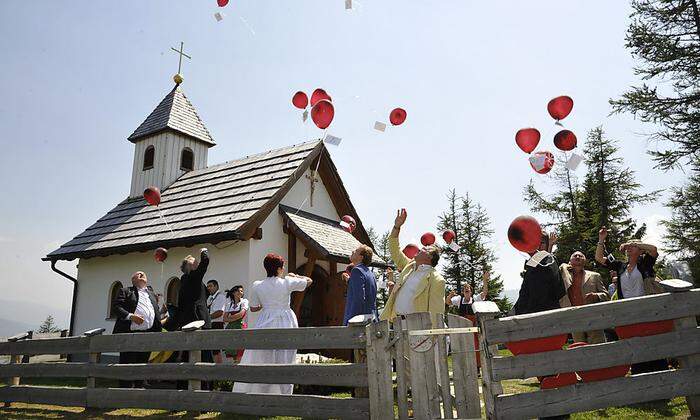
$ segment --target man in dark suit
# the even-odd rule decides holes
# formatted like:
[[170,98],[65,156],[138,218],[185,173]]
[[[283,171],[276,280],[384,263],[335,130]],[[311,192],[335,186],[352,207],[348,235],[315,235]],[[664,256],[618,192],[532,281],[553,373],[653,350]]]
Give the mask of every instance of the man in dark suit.
[[[182,275],[180,279],[180,285],[175,316],[164,326],[169,331],[175,331],[192,322],[200,320],[205,322],[203,329],[211,329],[211,324],[209,310],[207,306],[207,291],[203,279],[210,262],[207,249],[203,247],[200,252],[200,261],[196,260],[193,256],[189,255],[183,259],[181,266]],[[208,350],[202,350],[200,359],[204,362],[213,362],[212,352]],[[180,361],[189,362],[189,352],[180,352]],[[178,381],[177,389],[187,389],[187,381]],[[209,389],[209,383],[203,382],[202,389]]]
[[525,270],[522,275],[523,279],[520,290],[518,299],[513,307],[515,315],[527,314],[560,308],[560,299],[566,295],[566,290],[560,276],[559,267],[554,256],[550,254],[549,237],[543,233],[539,249],[530,253],[531,258],[525,265]]
[[[147,284],[148,280],[144,272],[138,271],[132,275],[132,287],[121,289],[113,303],[117,319],[114,325],[113,334],[124,333],[161,332],[161,315],[155,294]],[[119,364],[125,364],[148,363],[150,352],[121,352],[119,358]],[[143,386],[143,381],[120,381],[120,387],[139,387]]]
[[194,321],[201,320],[205,322],[203,329],[210,329],[211,325],[209,310],[207,306],[207,291],[203,279],[209,264],[208,250],[202,247],[199,262],[193,256],[189,255],[183,259],[181,266],[181,270],[183,274],[180,279],[180,286],[177,303],[177,309],[174,318],[165,326],[168,330],[173,331],[178,330],[182,327]]

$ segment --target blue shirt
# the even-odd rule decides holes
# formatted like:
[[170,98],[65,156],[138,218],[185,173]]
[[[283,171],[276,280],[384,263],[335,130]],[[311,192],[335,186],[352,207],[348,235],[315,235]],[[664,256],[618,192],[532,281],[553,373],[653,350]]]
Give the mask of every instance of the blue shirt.
[[363,264],[359,264],[352,270],[348,282],[343,324],[347,326],[349,319],[357,315],[368,314],[374,314],[376,317],[376,296],[377,292],[376,279],[370,269]]

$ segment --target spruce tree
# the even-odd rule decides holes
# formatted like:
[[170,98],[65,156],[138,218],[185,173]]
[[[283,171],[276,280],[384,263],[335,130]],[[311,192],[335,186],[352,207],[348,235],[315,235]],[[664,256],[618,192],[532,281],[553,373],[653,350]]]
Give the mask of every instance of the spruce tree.
[[474,293],[479,293],[483,287],[482,277],[485,271],[489,271],[491,275],[488,287],[488,300],[494,301],[502,311],[510,310],[511,304],[506,297],[501,297],[503,282],[500,276],[493,273],[493,265],[496,260],[495,254],[487,242],[493,233],[490,219],[484,208],[473,200],[467,192],[464,196],[458,196],[454,189],[448,193],[448,206],[439,218],[438,231],[453,230],[456,236],[455,241],[461,247],[457,252],[445,247],[442,254],[442,272],[448,287],[460,293],[466,282],[470,285]]
[[660,168],[669,169],[687,158],[691,161],[697,159],[700,146],[700,97],[700,17],[697,0],[633,0],[631,22],[626,38],[626,45],[640,64],[635,67],[635,71],[644,82],[640,85],[633,87],[620,98],[610,101],[614,113],[628,112],[645,122],[654,123],[657,128],[650,136],[649,140],[655,140],[663,148],[650,152]]
[[35,332],[40,333],[50,333],[59,332],[60,330],[56,325],[54,319],[52,315],[48,315],[47,317],[40,326],[38,330]]

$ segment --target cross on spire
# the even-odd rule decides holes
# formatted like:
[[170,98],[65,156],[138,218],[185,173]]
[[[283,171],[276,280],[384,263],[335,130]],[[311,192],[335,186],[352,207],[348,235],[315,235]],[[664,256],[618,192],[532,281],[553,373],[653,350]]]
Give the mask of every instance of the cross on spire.
[[183,56],[189,59],[191,59],[192,58],[188,55],[184,53],[184,42],[181,42],[181,45],[179,50],[178,50],[173,47],[171,47],[171,51],[172,50],[179,54],[178,71],[174,78],[175,82],[179,85],[182,81],[181,70],[182,58]]

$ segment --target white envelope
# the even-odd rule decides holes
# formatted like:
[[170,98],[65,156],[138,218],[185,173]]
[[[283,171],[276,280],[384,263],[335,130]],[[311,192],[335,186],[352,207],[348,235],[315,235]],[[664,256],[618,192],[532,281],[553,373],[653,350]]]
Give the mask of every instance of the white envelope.
[[565,166],[566,166],[566,168],[572,171],[575,171],[579,165],[583,160],[582,156],[575,153],[573,153],[571,157],[567,162]]
[[217,12],[214,14],[214,16],[218,23],[219,21],[220,23],[221,19],[222,21],[224,16],[223,13]]
[[324,139],[324,142],[332,145],[337,146],[341,143],[342,139],[331,135],[329,134],[327,134]]
[[374,129],[378,131],[384,132],[386,128],[386,124],[375,120]]

